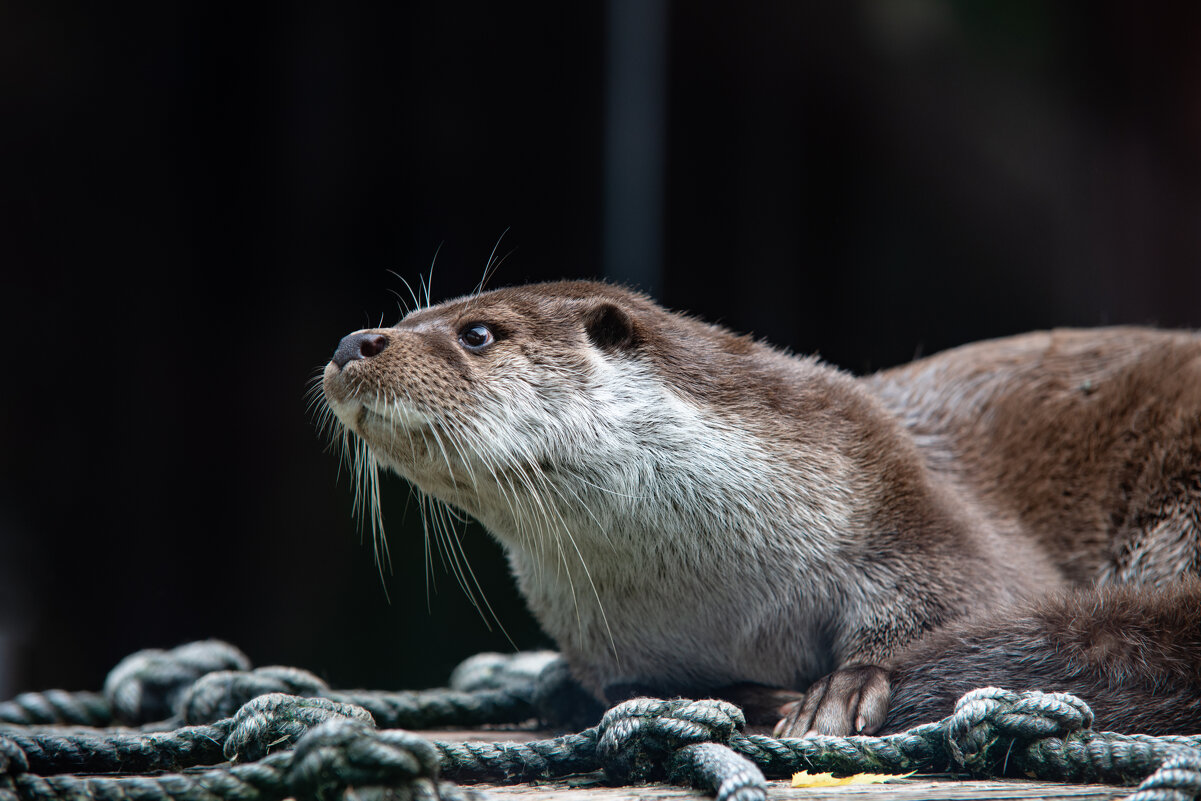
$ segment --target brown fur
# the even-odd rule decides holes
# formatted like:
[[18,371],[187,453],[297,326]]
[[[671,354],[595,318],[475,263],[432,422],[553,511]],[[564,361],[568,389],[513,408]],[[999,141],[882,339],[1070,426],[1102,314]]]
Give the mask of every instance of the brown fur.
[[[967,346],[865,379],[868,385],[905,422],[911,434],[923,444],[927,463],[941,479],[964,486],[989,515],[1034,534],[1071,581],[1083,585],[1100,579],[1156,583],[1198,571],[1196,539],[1201,511],[1201,345],[1196,334],[1129,328],[1038,333]],[[1145,542],[1165,521],[1185,538],[1185,550]],[[1138,558],[1147,549],[1163,555],[1160,560]]]
[[[994,684],[1148,696],[1155,687],[1175,693],[1185,711],[1113,719],[1154,729],[1201,728],[1197,672],[1140,668],[1176,651],[1201,662],[1195,626],[1201,607],[1195,585],[1178,583],[1198,571],[1201,504],[1201,337],[1131,328],[1040,333],[972,345],[861,379],[661,308],[642,296],[603,283],[566,282],[499,290],[416,311],[394,328],[372,330],[387,343],[381,352],[326,369],[325,391],[335,412],[378,458],[428,492],[477,516],[508,549],[522,592],[587,688],[611,701],[635,691],[712,692],[774,703],[807,691],[789,710],[782,732],[865,732],[949,713],[946,676],[967,687]],[[529,507],[556,506],[543,530],[571,520],[571,545],[582,569],[517,519],[526,507],[505,491],[531,472],[573,485]],[[476,424],[497,438],[527,437],[529,446],[513,464],[442,439]],[[651,398],[642,413],[605,416],[606,402],[632,388]],[[495,343],[473,353],[456,338],[473,322],[495,331]],[[1126,629],[1122,615],[1137,607],[1156,617],[1143,629]],[[405,425],[369,410],[396,401]],[[599,609],[581,603],[576,587],[590,584]],[[1140,585],[1149,589],[1093,591],[1100,585]],[[502,491],[474,480],[489,471]],[[897,700],[886,724],[890,691]]]
[[1163,734],[1197,734],[1201,726],[1201,583],[1191,578],[1160,589],[1126,586],[1054,595],[1031,604],[974,616],[935,632],[897,657],[891,671],[892,699],[885,731],[901,730],[946,716],[960,696],[984,682],[1016,691],[1033,690],[1071,692],[1086,699],[1095,713],[1095,729]]

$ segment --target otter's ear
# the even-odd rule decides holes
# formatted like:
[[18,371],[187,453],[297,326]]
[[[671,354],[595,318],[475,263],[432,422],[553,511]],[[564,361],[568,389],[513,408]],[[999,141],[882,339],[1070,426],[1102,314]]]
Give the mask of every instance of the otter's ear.
[[634,321],[624,310],[612,303],[602,302],[584,312],[584,328],[589,339],[598,348],[609,351],[627,350],[637,343],[637,333]]

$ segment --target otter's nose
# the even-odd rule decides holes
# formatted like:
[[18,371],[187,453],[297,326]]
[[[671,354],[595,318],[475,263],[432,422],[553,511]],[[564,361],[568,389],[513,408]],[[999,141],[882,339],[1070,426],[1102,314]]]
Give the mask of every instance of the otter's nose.
[[367,332],[357,332],[346,336],[341,340],[332,358],[335,365],[341,370],[350,361],[373,357],[383,351],[388,346],[388,339],[383,334]]

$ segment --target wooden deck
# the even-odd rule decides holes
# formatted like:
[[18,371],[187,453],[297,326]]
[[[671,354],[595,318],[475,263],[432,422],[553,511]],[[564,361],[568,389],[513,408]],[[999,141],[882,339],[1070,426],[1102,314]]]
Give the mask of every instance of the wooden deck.
[[[769,799],[797,801],[913,801],[935,799],[939,801],[1025,799],[1062,799],[1107,801],[1128,796],[1134,788],[1105,785],[1064,784],[1015,780],[961,781],[951,777],[923,776],[899,780],[882,785],[865,785],[825,788],[792,788],[787,781],[769,781]],[[583,776],[579,779],[518,785],[471,784],[494,798],[527,801],[633,801],[637,799],[696,801],[709,798],[706,793],[671,786],[654,784],[630,787],[609,787]]]

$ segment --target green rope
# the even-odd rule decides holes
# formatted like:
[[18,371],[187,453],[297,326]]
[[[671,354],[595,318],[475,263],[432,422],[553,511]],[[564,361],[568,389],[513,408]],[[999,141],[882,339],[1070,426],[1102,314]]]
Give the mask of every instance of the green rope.
[[382,728],[426,729],[455,726],[467,727],[485,724],[520,723],[538,715],[527,693],[523,694],[510,689],[483,690],[475,692],[462,692],[449,689],[393,692],[361,690],[341,691],[331,690],[324,682],[303,670],[281,667],[265,667],[247,671],[218,671],[202,677],[178,697],[177,714],[181,722],[195,724],[213,721],[235,714],[242,705],[257,697],[272,693],[324,698],[365,708]]
[[25,693],[9,701],[0,702],[0,724],[20,725],[69,724],[97,727],[108,726],[113,723],[112,710],[102,694],[89,692],[70,693],[58,689],[39,693]]
[[[245,662],[230,646],[211,642],[126,658],[106,681],[105,704],[116,714],[143,718],[153,708],[170,715],[172,729],[151,723],[140,729],[83,729],[69,703],[2,705],[0,709],[37,709],[15,725],[0,725],[0,801],[79,799],[158,801],[252,801],[292,797],[325,801],[352,787],[357,797],[459,801],[474,794],[441,780],[515,782],[600,771],[619,785],[655,779],[704,789],[721,801],[763,801],[768,777],[785,777],[798,770],[844,773],[957,770],[979,776],[1025,776],[1062,781],[1143,782],[1131,798],[1140,801],[1201,800],[1201,737],[1156,737],[1093,732],[1090,708],[1072,695],[985,689],[966,694],[948,719],[884,737],[822,737],[782,739],[744,734],[740,709],[722,701],[634,699],[607,711],[599,724],[576,734],[535,742],[453,743],[430,741],[393,727],[395,719],[463,725],[514,721],[532,717],[537,706],[579,698],[579,688],[565,686],[562,661],[546,659],[536,672],[527,665],[509,675],[493,661],[484,678],[464,682],[475,689],[400,693],[334,692],[310,674],[290,668],[229,669],[231,662]],[[266,688],[217,721],[198,718],[223,712],[244,695]],[[44,726],[51,709],[69,710],[55,718],[72,726]],[[72,694],[42,694],[62,701]],[[300,693],[272,692],[280,686]]]
[[214,764],[223,760],[221,743],[226,739],[226,727],[219,725],[183,728],[167,733],[141,733],[99,729],[90,731],[76,730],[62,733],[51,731],[24,732],[16,728],[0,727],[0,735],[22,751],[28,764],[28,770],[44,775],[79,772],[140,772],[178,770],[198,764]]

